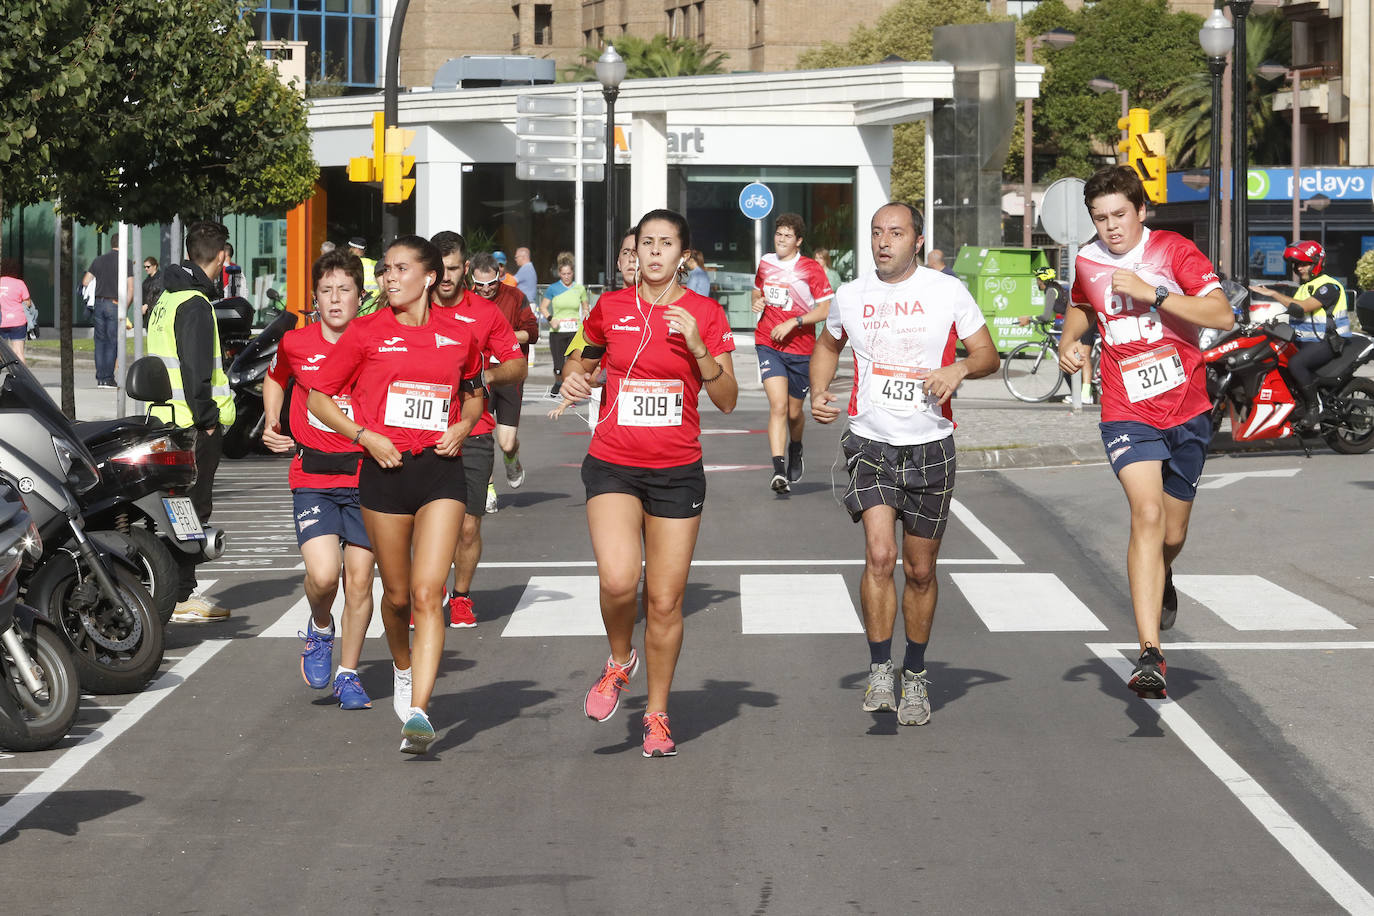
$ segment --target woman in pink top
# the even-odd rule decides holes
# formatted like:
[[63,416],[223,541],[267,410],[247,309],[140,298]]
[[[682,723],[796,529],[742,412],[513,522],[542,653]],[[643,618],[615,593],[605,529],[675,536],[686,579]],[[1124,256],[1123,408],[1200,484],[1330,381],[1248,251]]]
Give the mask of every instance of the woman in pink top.
[[25,362],[24,348],[28,330],[27,308],[31,305],[31,296],[23,280],[18,277],[19,271],[17,261],[7,258],[0,265],[0,339],[4,339],[21,361]]

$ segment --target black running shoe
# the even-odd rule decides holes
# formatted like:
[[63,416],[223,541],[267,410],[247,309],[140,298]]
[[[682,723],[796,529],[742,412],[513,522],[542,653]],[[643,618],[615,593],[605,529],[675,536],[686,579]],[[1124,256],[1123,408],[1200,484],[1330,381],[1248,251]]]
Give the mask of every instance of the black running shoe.
[[801,449],[796,449],[795,451],[789,450],[786,472],[786,476],[789,484],[798,482],[804,474],[804,461]]
[[774,474],[771,479],[770,486],[775,493],[782,494],[789,493],[790,487],[787,478],[782,474]]
[[1166,569],[1166,579],[1163,592],[1162,609],[1160,625],[1160,630],[1169,630],[1174,626],[1178,609],[1178,598],[1172,579],[1172,569]]
[[1128,683],[1128,687],[1143,699],[1161,699],[1166,697],[1166,663],[1162,654],[1155,646],[1148,646],[1141,655]]

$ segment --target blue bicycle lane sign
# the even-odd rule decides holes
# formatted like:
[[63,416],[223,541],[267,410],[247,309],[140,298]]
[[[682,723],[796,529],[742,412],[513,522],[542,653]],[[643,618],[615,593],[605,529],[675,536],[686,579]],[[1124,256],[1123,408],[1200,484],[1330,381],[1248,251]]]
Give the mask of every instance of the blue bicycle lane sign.
[[764,183],[754,182],[744,187],[740,193],[739,200],[740,211],[748,218],[758,220],[766,218],[772,211],[774,204],[774,194]]

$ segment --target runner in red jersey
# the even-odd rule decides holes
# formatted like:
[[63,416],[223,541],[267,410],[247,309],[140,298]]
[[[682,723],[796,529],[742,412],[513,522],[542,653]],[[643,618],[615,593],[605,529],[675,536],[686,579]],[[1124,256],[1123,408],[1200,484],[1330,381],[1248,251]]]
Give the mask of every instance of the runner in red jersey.
[[1078,372],[1086,362],[1088,348],[1079,340],[1094,318],[1102,336],[1102,437],[1107,456],[1126,494],[1132,517],[1126,570],[1142,654],[1128,684],[1142,698],[1166,696],[1165,661],[1159,646],[1159,631],[1171,627],[1178,607],[1170,570],[1185,541],[1193,501],[1212,433],[1202,360],[1196,343],[1199,328],[1230,328],[1234,317],[1211,264],[1191,242],[1175,233],[1149,230],[1145,225],[1146,195],[1138,175],[1129,165],[1100,169],[1085,185],[1084,198],[1099,238],[1080,253],[1060,348],[1060,365],[1065,372]]
[[[365,526],[374,548],[383,587],[381,610],[394,666],[394,706],[403,723],[401,751],[424,754],[436,735],[427,713],[443,650],[445,585],[459,536],[466,494],[461,456],[461,444],[480,417],[485,392],[481,380],[482,358],[469,322],[431,304],[430,289],[444,269],[439,251],[426,239],[402,235],[386,250],[384,281],[388,307],[351,323],[316,376],[307,407],[327,425],[367,450],[358,481]],[[331,397],[350,393],[355,419],[347,417]],[[408,626],[412,613],[416,624],[413,652]]]
[[[298,543],[305,569],[304,589],[312,615],[303,634],[302,675],[313,689],[329,687],[335,631],[331,612],[343,570],[342,654],[332,680],[334,695],[344,709],[371,708],[371,702],[359,680],[358,669],[363,643],[373,613],[372,586],[374,559],[358,500],[358,471],[362,457],[361,447],[346,440],[308,412],[306,404],[313,379],[350,322],[357,316],[363,287],[363,262],[350,252],[334,250],[319,257],[312,271],[317,323],[284,334],[263,385],[264,421],[263,441],[273,452],[297,451],[288,470]],[[285,387],[293,378],[298,386],[290,408],[290,436],[283,434],[280,419]],[[342,394],[336,401],[345,413],[352,413],[348,396]]]
[[639,281],[635,288],[604,294],[595,304],[582,329],[588,345],[565,362],[561,396],[574,403],[588,398],[596,369],[604,365],[607,374],[599,420],[581,471],[587,494],[587,517],[600,580],[601,608],[611,652],[600,677],[586,695],[586,715],[601,722],[611,716],[640,660],[632,645],[642,562],[646,600],[645,654],[648,682],[643,751],[646,758],[676,754],[667,716],[668,695],[683,636],[682,602],[705,497],[697,398],[703,385],[715,406],[726,414],[734,409],[738,392],[732,365],[733,337],[719,304],[682,288],[676,278],[690,243],[689,227],[681,214],[665,209],[646,213],[636,229]]
[[[453,314],[470,323],[486,364],[486,382],[489,392],[519,388],[527,374],[527,358],[507,317],[486,296],[464,288],[469,265],[462,235],[444,230],[431,239],[443,256],[444,280],[438,285],[434,303],[436,308],[453,310]],[[466,484],[465,516],[454,558],[454,589],[447,597],[448,625],[454,628],[475,628],[477,620],[469,591],[482,553],[481,527],[494,461],[494,431],[496,423],[490,399],[476,426],[464,442],[463,461]],[[503,286],[496,279],[495,263],[487,253],[478,253],[472,263],[489,265],[488,272],[474,275],[493,281],[492,289],[499,287],[520,299],[524,297],[516,288]]]
[[780,215],[775,224],[774,253],[764,255],[757,269],[752,309],[760,315],[755,330],[755,346],[765,393],[769,402],[768,436],[774,470],[769,487],[778,494],[788,493],[804,472],[802,439],[805,423],[803,407],[810,387],[809,366],[816,339],[816,326],[825,322],[835,295],[823,266],[799,253],[805,230],[803,219],[793,212]]

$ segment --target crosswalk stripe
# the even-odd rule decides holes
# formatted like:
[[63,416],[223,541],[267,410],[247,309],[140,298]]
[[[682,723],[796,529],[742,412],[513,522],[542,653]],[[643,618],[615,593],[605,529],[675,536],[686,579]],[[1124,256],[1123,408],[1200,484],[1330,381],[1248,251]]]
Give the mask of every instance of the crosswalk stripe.
[[838,574],[762,574],[740,576],[740,601],[742,634],[800,634],[859,633],[863,631],[844,578]]
[[605,631],[600,612],[599,595],[599,580],[597,576],[534,576],[529,579],[524,591],[501,636],[509,637],[578,636],[605,636]]
[[1107,630],[1106,626],[1079,600],[1058,576],[1051,573],[955,573],[951,577],[990,632],[1030,632]]
[[[299,631],[304,631],[310,616],[309,602],[303,594],[283,615],[258,635],[259,637],[276,638],[296,638]],[[379,607],[381,595],[381,582],[374,578],[372,585],[373,605],[374,610],[366,633],[367,638],[382,637],[384,633]],[[342,629],[344,597],[341,584],[331,609],[340,637],[344,629]]]
[[1232,627],[1242,631],[1271,630],[1286,631],[1355,629],[1352,625],[1324,608],[1259,576],[1253,575],[1177,575],[1173,577],[1175,588],[1201,603]]

